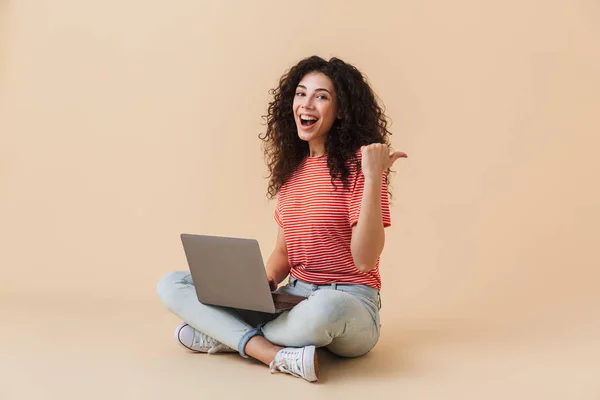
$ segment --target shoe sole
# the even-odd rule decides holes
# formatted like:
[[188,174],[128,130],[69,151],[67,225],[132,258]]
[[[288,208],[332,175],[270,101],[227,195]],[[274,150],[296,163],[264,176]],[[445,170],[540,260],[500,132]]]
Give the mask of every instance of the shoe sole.
[[[185,322],[181,322],[175,329],[174,333],[174,337],[177,343],[188,350],[192,352],[199,353],[208,353],[208,350],[203,350],[195,349],[187,345],[181,340],[180,335],[181,330],[187,326],[191,326],[187,323]],[[222,349],[217,352],[224,353],[236,353],[237,351],[233,349],[229,348],[225,348],[227,349]]]
[[316,355],[316,351],[315,346],[308,346],[303,349],[302,360],[302,364],[303,366],[305,379],[311,382],[318,381],[318,369],[319,371],[318,359]]
[[189,326],[190,325],[184,322],[177,326],[175,330],[174,335],[176,341],[183,347],[193,352],[198,353],[206,353],[206,351],[197,350],[192,348],[187,345],[181,340],[180,335],[181,330],[187,326]]

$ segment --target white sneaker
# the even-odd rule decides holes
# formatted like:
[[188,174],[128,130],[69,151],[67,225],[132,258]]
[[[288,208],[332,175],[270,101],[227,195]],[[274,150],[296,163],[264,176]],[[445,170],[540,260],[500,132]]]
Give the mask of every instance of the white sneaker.
[[236,352],[236,351],[205,334],[198,331],[188,324],[183,322],[175,329],[175,338],[178,343],[189,350],[211,354],[219,352]]
[[315,346],[307,346],[300,348],[285,348],[279,351],[274,359],[270,364],[270,372],[273,373],[277,372],[277,371],[290,374],[294,376],[303,378],[310,382],[318,381],[318,361],[315,350]]

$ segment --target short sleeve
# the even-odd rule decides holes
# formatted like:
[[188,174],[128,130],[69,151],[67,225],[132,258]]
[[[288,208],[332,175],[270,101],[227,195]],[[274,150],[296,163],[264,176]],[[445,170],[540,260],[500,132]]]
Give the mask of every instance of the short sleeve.
[[281,201],[279,196],[278,198],[274,213],[274,218],[278,225],[282,228],[283,228],[283,222],[281,214]]
[[[364,173],[359,172],[352,191],[349,208],[349,220],[350,226],[354,226],[358,222],[364,189]],[[382,215],[382,222],[384,227],[388,227],[391,226],[391,219],[389,201],[389,197],[387,189],[386,177],[385,172],[382,176],[381,203]]]

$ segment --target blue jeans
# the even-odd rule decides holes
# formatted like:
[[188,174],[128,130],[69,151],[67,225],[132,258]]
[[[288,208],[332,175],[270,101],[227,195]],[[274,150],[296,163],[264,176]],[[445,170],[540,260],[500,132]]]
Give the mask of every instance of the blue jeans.
[[315,285],[301,281],[290,276],[288,284],[277,289],[281,293],[309,297],[291,310],[276,314],[271,314],[202,304],[198,301],[190,272],[176,271],[167,274],[158,282],[157,289],[158,296],[167,309],[199,331],[238,351],[244,357],[248,357],[244,350],[249,340],[256,335],[262,335],[273,344],[284,347],[301,347],[312,345],[319,347],[326,347],[335,354],[345,357],[358,357],[370,351],[378,341],[380,333],[380,296],[378,290],[366,285],[339,284]]

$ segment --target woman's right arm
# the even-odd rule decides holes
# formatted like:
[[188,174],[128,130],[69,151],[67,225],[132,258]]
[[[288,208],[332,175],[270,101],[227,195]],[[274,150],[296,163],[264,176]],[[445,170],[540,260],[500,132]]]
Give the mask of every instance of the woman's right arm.
[[269,279],[272,286],[275,282],[275,288],[271,287],[274,291],[277,285],[283,281],[286,278],[290,271],[291,267],[288,260],[288,255],[287,248],[284,236],[283,229],[279,226],[275,248],[269,258],[265,267],[267,276]]

